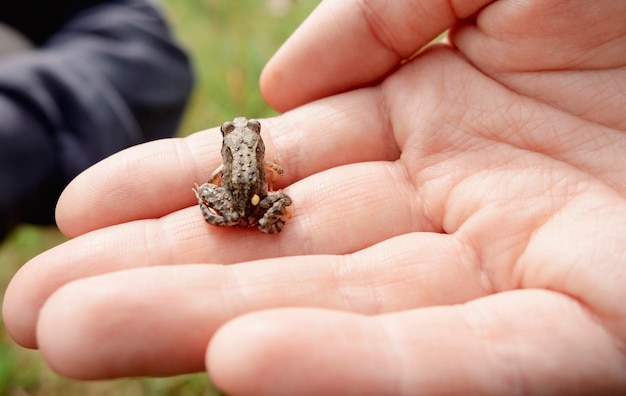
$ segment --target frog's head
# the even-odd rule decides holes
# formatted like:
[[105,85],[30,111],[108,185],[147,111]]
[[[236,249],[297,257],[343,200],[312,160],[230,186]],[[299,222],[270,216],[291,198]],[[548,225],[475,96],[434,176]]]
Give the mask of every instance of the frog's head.
[[262,167],[265,153],[265,146],[260,134],[261,130],[261,125],[259,121],[255,119],[248,120],[244,117],[238,117],[232,122],[228,121],[222,124],[220,130],[223,137],[222,153],[224,164],[231,164],[235,167],[240,166],[249,166],[255,163]]

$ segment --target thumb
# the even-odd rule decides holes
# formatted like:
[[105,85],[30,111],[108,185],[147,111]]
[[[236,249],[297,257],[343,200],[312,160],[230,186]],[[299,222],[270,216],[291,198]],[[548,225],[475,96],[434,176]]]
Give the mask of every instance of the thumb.
[[281,309],[250,314],[229,322],[218,331],[209,345],[206,362],[209,372],[217,386],[232,395],[321,394],[399,395],[408,394],[577,394],[584,393],[607,394],[626,389],[626,367],[616,342],[577,301],[548,291],[528,290],[504,293],[476,300],[465,305],[434,307],[377,316],[364,316],[344,312],[310,309]]
[[459,19],[468,18],[491,0],[466,1],[462,0],[413,0],[393,1],[361,0],[326,0],[321,3],[267,64],[261,76],[260,84],[262,93],[270,105],[282,112],[313,100],[376,82],[395,69],[398,65],[451,26]]

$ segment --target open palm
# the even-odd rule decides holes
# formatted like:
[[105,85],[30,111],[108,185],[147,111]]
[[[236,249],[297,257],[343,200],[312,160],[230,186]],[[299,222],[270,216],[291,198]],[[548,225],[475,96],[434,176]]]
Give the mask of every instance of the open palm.
[[[455,2],[417,1],[391,2],[325,1],[267,67],[261,83],[268,100],[278,109],[289,109],[316,98],[325,97],[262,123],[269,156],[286,170],[282,182],[294,202],[293,215],[281,234],[269,237],[253,229],[223,229],[205,224],[190,187],[204,181],[219,162],[220,133],[214,129],[185,138],[149,143],[118,153],[83,173],[66,189],[57,209],[58,226],[73,239],[31,260],[14,277],[5,297],[4,316],[9,333],[23,346],[39,348],[52,367],[68,377],[87,378],[172,374],[206,369],[217,384],[230,394],[312,394],[507,393],[613,391],[626,388],[626,250],[626,118],[623,110],[626,103],[626,5],[621,2],[547,1],[502,1],[487,6],[463,2],[455,11],[444,7]],[[450,44],[434,45],[399,67],[394,67],[451,25]],[[343,29],[328,29],[339,20]]]

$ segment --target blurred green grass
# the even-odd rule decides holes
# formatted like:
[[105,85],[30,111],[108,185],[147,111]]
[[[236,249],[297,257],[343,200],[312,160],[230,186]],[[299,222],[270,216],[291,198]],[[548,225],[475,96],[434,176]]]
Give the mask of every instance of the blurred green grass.
[[193,60],[197,76],[197,85],[181,128],[181,134],[184,135],[210,127],[220,125],[225,121],[241,115],[258,118],[274,115],[274,111],[267,106],[261,97],[258,85],[258,78],[265,63],[284,41],[319,2],[310,0],[267,0],[263,1],[241,0],[236,2],[220,0],[194,0],[182,2],[178,0],[165,0],[164,4],[168,10],[181,42],[194,56]]
[[[238,1],[220,0],[160,0],[175,34],[191,56],[196,74],[196,85],[179,130],[181,136],[211,127],[241,115],[258,118],[276,114],[264,102],[258,89],[258,78],[265,63],[284,41],[319,2],[319,0],[242,0]],[[2,325],[0,329],[0,395],[220,395],[202,373],[168,378],[121,379],[112,381],[82,382],[62,378],[52,372],[45,364],[37,351],[23,349],[12,342]],[[42,228],[25,225],[18,228],[0,247],[0,287],[3,294],[10,279],[23,263],[43,251],[63,242],[65,238],[54,228]]]

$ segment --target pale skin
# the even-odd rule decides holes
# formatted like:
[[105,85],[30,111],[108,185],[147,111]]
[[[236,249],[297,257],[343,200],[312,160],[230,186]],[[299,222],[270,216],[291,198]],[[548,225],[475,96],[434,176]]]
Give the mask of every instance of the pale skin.
[[[204,221],[188,189],[219,165],[219,133],[213,129],[181,139],[149,143],[123,151],[84,172],[65,191],[56,210],[59,228],[73,239],[32,259],[18,272],[7,290],[2,311],[8,332],[21,345],[40,348],[45,360],[62,375],[84,379],[206,371],[220,388],[231,395],[296,394],[412,394],[617,393],[626,391],[626,41],[626,2],[573,0],[499,1],[386,1],[326,0],[267,65],[261,80],[262,93],[276,109],[293,111],[263,122],[268,155],[286,170],[279,183],[294,200],[294,212],[279,236],[269,238],[255,230],[210,228]],[[398,64],[452,25],[450,43],[433,47],[397,69]]]

